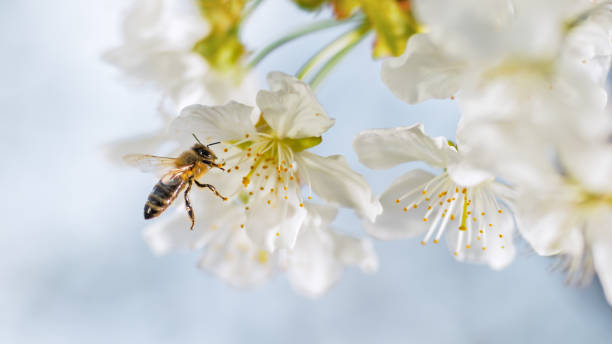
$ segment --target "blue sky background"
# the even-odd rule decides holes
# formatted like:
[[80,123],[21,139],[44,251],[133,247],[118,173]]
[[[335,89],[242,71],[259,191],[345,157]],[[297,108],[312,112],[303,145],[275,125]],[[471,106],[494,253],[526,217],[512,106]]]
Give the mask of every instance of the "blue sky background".
[[[443,245],[422,248],[418,239],[375,243],[381,263],[380,272],[367,276],[352,268],[328,295],[314,301],[296,295],[281,274],[263,287],[246,291],[233,289],[195,268],[197,253],[180,253],[155,258],[141,238],[144,222],[141,218],[142,204],[154,181],[151,177],[111,165],[104,159],[100,148],[110,141],[157,128],[157,95],[153,90],[131,89],[121,82],[118,73],[100,60],[100,53],[119,42],[120,13],[128,1],[47,1],[0,1],[0,157],[1,222],[0,229],[0,343],[276,343],[343,343],[397,342],[432,343],[609,343],[612,336],[612,309],[605,301],[597,280],[588,288],[566,287],[561,273],[549,271],[553,260],[536,256],[522,243],[515,263],[499,273],[485,267],[456,263]],[[373,173],[359,163],[351,147],[353,137],[364,128],[400,126],[423,122],[429,134],[453,137],[459,113],[452,101],[436,101],[410,107],[394,98],[379,80],[380,64],[370,59],[370,41],[362,43],[330,76],[318,91],[322,105],[338,121],[315,150],[322,155],[343,153],[354,168],[365,176],[378,194],[394,179],[413,165]],[[312,20],[313,15],[301,13],[287,0],[266,0],[246,27],[245,38],[251,48],[260,47],[283,32]],[[281,49],[260,65],[260,76],[273,69],[293,73],[316,49],[340,32],[335,31],[314,35]],[[358,220],[348,211],[342,212],[335,226],[355,235],[364,235]]]

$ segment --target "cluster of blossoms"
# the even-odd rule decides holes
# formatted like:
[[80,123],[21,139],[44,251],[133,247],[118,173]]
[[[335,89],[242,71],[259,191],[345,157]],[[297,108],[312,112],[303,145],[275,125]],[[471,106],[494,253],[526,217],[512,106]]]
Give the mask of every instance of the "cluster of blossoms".
[[[188,220],[180,206],[146,229],[146,239],[157,254],[180,248],[204,250],[200,266],[236,286],[254,285],[272,276],[275,271],[284,270],[296,291],[316,297],[331,286],[346,265],[355,265],[366,271],[374,271],[379,263],[369,241],[340,234],[329,227],[339,206],[355,210],[369,235],[384,241],[419,235],[422,245],[438,244],[444,235],[452,256],[459,261],[485,264],[496,270],[508,266],[515,256],[516,231],[539,255],[559,257],[571,281],[587,281],[597,273],[612,304],[612,115],[607,108],[606,82],[612,57],[612,2],[589,0],[377,0],[294,0],[305,10],[333,9],[334,18],[289,34],[263,49],[250,60],[238,30],[261,1],[169,0],[136,0],[125,25],[125,43],[105,56],[133,80],[152,84],[164,92],[160,108],[168,119],[163,130],[113,145],[114,153],[153,153],[170,140],[179,143],[182,150],[189,146],[192,132],[207,142],[221,142],[214,148],[225,170],[211,171],[204,177],[230,199],[227,203],[200,192],[194,195],[196,231],[186,231]],[[426,135],[423,125],[368,130],[358,134],[352,144],[362,164],[373,169],[387,169],[405,162],[421,161],[440,172],[432,173],[416,168],[399,177],[377,200],[363,177],[353,171],[341,155],[323,157],[310,152],[336,122],[329,117],[312,90],[343,56],[369,34],[374,34],[373,57],[384,57],[381,79],[398,98],[410,104],[436,99],[455,99],[461,112],[455,141]],[[314,55],[295,76],[273,71],[266,77],[270,89],[257,91],[252,70],[266,55],[288,41],[325,28],[349,24],[353,27]],[[314,73],[309,83],[302,81]]]

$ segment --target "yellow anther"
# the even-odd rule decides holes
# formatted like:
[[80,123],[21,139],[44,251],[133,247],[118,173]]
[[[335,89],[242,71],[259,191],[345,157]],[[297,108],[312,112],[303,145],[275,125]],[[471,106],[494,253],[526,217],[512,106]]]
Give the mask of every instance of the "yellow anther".
[[503,235],[501,234],[499,234],[499,238],[503,238]]
[[433,241],[434,244],[438,244],[439,242],[439,240],[435,239]]
[[400,200],[398,199],[395,200],[396,203],[400,203]]
[[280,234],[278,231],[276,234],[277,238]]
[[458,252],[454,251],[456,252],[453,252],[454,256],[458,256]]
[[245,138],[249,138],[249,134],[247,134],[249,133],[245,134]]
[[486,249],[486,247],[483,246],[482,249],[484,252]]
[[413,207],[414,208],[416,209],[418,206],[417,204],[414,204]]
[[240,228],[244,228],[245,227],[243,223],[242,225],[241,223]]
[[404,207],[403,210],[405,212],[409,209],[406,207]]
[[498,213],[501,214],[502,212],[501,208],[499,211],[498,209]]
[[468,244],[464,247],[466,247],[466,249],[470,249],[471,246]]
[[429,220],[427,218],[423,218],[423,221],[426,222]]
[[425,190],[426,189],[422,190],[422,194],[424,195],[428,192]]
[[426,244],[426,242],[425,241],[421,241],[421,245],[425,246]]

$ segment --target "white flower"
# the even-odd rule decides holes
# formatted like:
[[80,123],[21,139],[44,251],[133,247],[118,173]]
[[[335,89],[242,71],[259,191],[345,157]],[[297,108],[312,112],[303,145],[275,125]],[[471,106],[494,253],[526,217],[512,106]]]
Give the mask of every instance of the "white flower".
[[213,197],[204,192],[192,192],[196,222],[194,231],[188,231],[189,221],[182,206],[176,209],[172,215],[163,217],[148,227],[145,233],[145,239],[155,253],[161,255],[177,250],[195,250],[204,252],[198,265],[232,286],[242,288],[255,286],[267,281],[281,271],[286,271],[290,284],[298,293],[312,297],[320,296],[338,281],[345,267],[349,265],[356,265],[366,272],[371,272],[377,269],[377,257],[369,241],[335,233],[328,226],[336,215],[336,208],[307,203],[305,206],[308,212],[299,235],[300,239],[294,249],[270,253],[262,248],[257,247],[247,236],[243,227],[245,212],[242,206],[214,201]]
[[431,138],[425,134],[422,125],[418,124],[410,127],[368,130],[359,134],[354,141],[354,148],[363,164],[374,169],[385,169],[405,162],[422,161],[435,168],[444,168],[443,172],[436,175],[419,169],[413,170],[398,178],[380,197],[384,212],[377,217],[375,222],[365,222],[367,231],[375,237],[388,240],[417,235],[424,232],[423,245],[432,240],[437,244],[445,233],[449,248],[459,261],[485,263],[495,269],[501,269],[511,262],[515,253],[513,242],[513,219],[507,208],[511,191],[508,187],[495,181],[492,175],[469,165],[461,152],[456,150],[444,137]]
[[[209,142],[222,142],[216,149],[220,158],[224,160],[228,174],[221,176],[227,187],[217,187],[224,196],[237,197],[246,200],[247,217],[245,224],[247,233],[256,243],[272,252],[280,247],[293,248],[305,215],[302,187],[306,185],[307,199],[311,199],[311,191],[331,203],[353,208],[364,217],[372,219],[380,212],[380,205],[373,196],[364,178],[351,170],[342,156],[321,157],[307,150],[320,143],[322,134],[334,124],[317,100],[308,85],[290,76],[274,71],[267,76],[271,91],[260,91],[257,96],[258,112],[253,115],[253,108],[236,102],[231,102],[226,105],[211,107],[200,105],[186,107],[172,125],[177,137],[188,139],[192,133]],[[260,218],[265,213],[265,222]]]
[[612,305],[612,177],[612,147],[611,143],[595,144],[591,142],[581,145],[582,155],[560,156],[554,167],[542,171],[520,185],[516,204],[520,231],[523,236],[539,255],[560,255],[564,258],[569,275],[568,280],[576,282],[584,282],[589,281],[594,271],[598,274],[608,300]]
[[[547,79],[546,87],[560,77],[566,75],[581,75],[597,82],[601,85],[607,74],[612,53],[611,31],[612,15],[607,7],[588,1],[562,0],[513,0],[496,0],[483,2],[476,0],[445,1],[441,0],[424,0],[414,2],[416,14],[430,32],[416,35],[409,40],[404,54],[400,57],[383,63],[382,79],[396,96],[409,103],[417,103],[433,98],[441,99],[451,97],[459,91],[475,87],[481,87],[491,80],[521,72],[529,73],[536,77]],[[573,21],[573,25],[568,29],[567,24]]]
[[224,103],[231,99],[246,101],[255,93],[255,78],[249,74],[242,80],[235,80],[220,74],[210,69],[206,61],[193,50],[195,43],[207,35],[209,30],[207,22],[201,14],[196,2],[192,0],[136,0],[125,18],[123,30],[124,43],[119,47],[107,52],[103,58],[124,72],[132,81],[150,84],[162,90],[164,97],[163,104],[171,114],[189,104],[199,103],[216,105]]

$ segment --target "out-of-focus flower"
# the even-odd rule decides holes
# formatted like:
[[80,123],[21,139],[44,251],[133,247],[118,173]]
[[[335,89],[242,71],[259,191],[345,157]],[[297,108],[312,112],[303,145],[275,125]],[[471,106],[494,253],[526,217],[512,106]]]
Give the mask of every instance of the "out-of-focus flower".
[[301,7],[308,10],[318,9],[323,5],[327,3],[331,6],[337,19],[344,19],[360,11],[364,13],[369,24],[376,33],[376,40],[374,46],[373,53],[374,57],[399,56],[404,52],[408,39],[420,30],[420,26],[413,17],[411,1],[407,0],[293,0]]
[[608,302],[612,304],[612,180],[612,147],[611,143],[597,144],[590,142],[581,146],[584,155],[559,156],[556,165],[533,176],[520,184],[516,205],[521,233],[539,255],[561,255],[569,274],[567,279],[572,282],[590,282],[593,272],[597,272],[607,297]]
[[171,124],[178,137],[188,138],[193,132],[206,141],[221,141],[218,156],[224,160],[228,174],[222,176],[227,186],[218,190],[224,195],[244,200],[247,216],[243,224],[249,237],[258,245],[272,252],[281,247],[293,249],[305,214],[302,187],[306,186],[308,200],[312,191],[328,202],[352,208],[365,217],[372,220],[380,211],[380,206],[363,177],[351,170],[342,156],[322,157],[307,151],[322,142],[321,135],[334,124],[317,100],[308,85],[292,77],[275,71],[267,76],[271,91],[261,90],[257,96],[258,112],[254,113],[253,108],[233,101],[226,105],[211,107],[200,105],[193,105],[184,109],[179,117]]
[[223,1],[215,0],[197,0],[198,5],[210,25],[210,32],[195,44],[194,51],[203,56],[214,69],[223,72],[238,73],[242,72],[237,68],[245,54],[246,50],[239,37],[239,28],[243,18],[243,13],[247,0],[227,0]]
[[380,197],[384,212],[373,222],[365,222],[366,230],[375,237],[388,240],[414,236],[426,232],[422,242],[423,246],[432,239],[437,244],[445,233],[448,245],[457,260],[471,262],[484,263],[495,269],[501,269],[511,262],[515,253],[513,242],[514,221],[506,207],[513,190],[495,181],[493,175],[468,165],[461,151],[459,142],[459,151],[443,137],[431,138],[425,134],[421,124],[401,128],[368,130],[359,134],[354,141],[354,148],[363,164],[374,169],[386,169],[405,162],[422,161],[435,168],[444,168],[443,172],[436,175],[419,169],[412,170],[396,180]]
[[399,98],[409,103],[417,103],[433,98],[447,98],[466,88],[480,87],[492,80],[520,73],[529,73],[535,79],[545,79],[544,88],[553,85],[567,74],[580,75],[602,82],[607,74],[612,49],[611,34],[612,14],[608,7],[589,1],[552,0],[540,1],[521,0],[513,1],[504,0],[483,2],[474,0],[447,1],[439,0],[414,1],[417,18],[427,27],[428,33],[412,36],[403,56],[383,63],[382,79]]
[[[328,228],[336,215],[336,208],[306,203],[307,215],[300,231],[298,243],[294,249],[271,253],[253,244],[242,227],[246,215],[243,206],[217,201],[206,192],[193,192],[192,197],[196,219],[195,231],[184,230],[189,226],[189,221],[182,206],[169,216],[165,215],[147,228],[144,236],[154,252],[160,255],[177,250],[191,250],[204,251],[198,266],[235,287],[252,287],[267,281],[280,271],[286,271],[289,281],[294,289],[301,294],[313,297],[320,296],[338,281],[345,267],[351,265],[357,266],[367,273],[376,270],[378,264],[376,255],[369,241],[339,234]],[[206,203],[206,207],[198,206]]]
[[337,233],[328,227],[336,216],[338,210],[334,207],[305,203],[308,214],[302,226],[295,248],[280,255],[281,259],[279,264],[286,269],[288,278],[293,288],[301,294],[312,297],[316,297],[322,295],[339,280],[346,266],[357,266],[364,272],[375,272],[378,268],[378,260],[370,240],[360,239]]
[[[150,84],[162,90],[164,98],[163,109],[173,115],[184,106],[195,103],[214,104],[221,104],[231,99],[246,101],[255,93],[255,82],[252,74],[242,77],[242,73],[225,73],[215,69],[198,53],[194,51],[194,45],[212,32],[211,27],[216,27],[204,18],[195,0],[136,0],[125,18],[123,30],[124,40],[122,45],[104,54],[105,60],[119,68],[130,80],[140,83]],[[233,61],[236,68],[240,69],[239,62]]]

